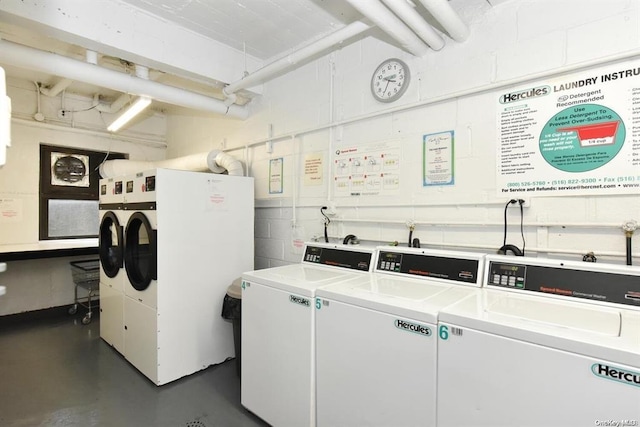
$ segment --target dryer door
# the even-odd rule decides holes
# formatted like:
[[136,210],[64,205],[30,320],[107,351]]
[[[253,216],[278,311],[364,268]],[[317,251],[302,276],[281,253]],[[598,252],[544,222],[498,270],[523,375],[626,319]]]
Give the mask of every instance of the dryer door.
[[157,279],[157,230],[153,229],[147,217],[141,212],[135,212],[130,218],[127,224],[125,232],[125,255],[124,259],[126,272],[130,283],[136,290],[141,291],[145,290],[153,280]]
[[114,278],[118,273],[123,264],[123,228],[114,212],[108,211],[102,217],[99,232],[99,254],[100,260],[104,273],[110,278]]

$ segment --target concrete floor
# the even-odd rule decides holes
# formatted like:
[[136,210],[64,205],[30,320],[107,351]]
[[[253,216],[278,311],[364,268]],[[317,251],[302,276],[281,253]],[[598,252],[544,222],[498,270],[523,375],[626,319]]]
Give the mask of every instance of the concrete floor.
[[91,324],[82,326],[80,315],[70,316],[60,311],[53,315],[31,319],[0,319],[0,425],[5,427],[40,426],[137,426],[208,427],[263,426],[268,425],[240,406],[240,381],[236,372],[235,359],[157,388],[114,350],[99,338],[99,317],[95,317]]

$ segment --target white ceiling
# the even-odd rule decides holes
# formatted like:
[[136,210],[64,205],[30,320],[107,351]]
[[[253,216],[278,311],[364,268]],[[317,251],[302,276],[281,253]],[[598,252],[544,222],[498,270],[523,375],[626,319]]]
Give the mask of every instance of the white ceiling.
[[[110,5],[125,5],[134,18],[127,22],[137,24],[149,16],[202,38],[213,40],[236,52],[237,56],[265,65],[277,58],[285,56],[298,48],[335,31],[364,17],[344,0],[107,0]],[[4,3],[0,0],[0,38],[6,40],[81,59],[86,48],[95,50],[95,45],[104,47],[99,53],[109,52],[109,47],[105,38],[85,38],[86,46],[79,45],[72,37],[57,37],[61,32],[55,28],[42,33],[42,20],[35,25],[30,25],[30,16],[18,16],[15,11],[18,3]],[[183,75],[174,63],[152,68],[151,79],[217,98],[222,99],[221,88],[230,81],[209,74],[204,78],[193,78],[186,71]],[[75,7],[78,11],[77,19],[82,19],[81,3],[86,8],[85,0],[31,0],[33,10],[48,8],[50,15],[56,11],[52,8],[58,6],[57,13],[70,18]],[[9,77],[41,82],[44,86],[53,84],[61,77],[16,68],[0,62]],[[124,56],[127,52],[120,46],[114,52],[122,52],[123,56],[111,54],[102,57],[100,64],[126,72],[131,66],[131,59]],[[87,95],[98,93],[103,97],[114,99],[119,93],[74,81],[67,91]],[[450,0],[454,9],[463,9],[469,3],[487,3],[483,0]],[[416,10],[439,31],[439,26],[416,0]],[[395,43],[379,30],[375,28],[365,33],[391,43]],[[137,54],[132,49],[130,57],[135,58]],[[125,18],[120,25],[127,25]]]
[[264,60],[279,56],[306,41],[313,40],[332,32],[362,17],[345,0],[164,0],[160,2],[153,0],[124,0],[124,2],[187,28],[198,33],[241,51],[255,57]]

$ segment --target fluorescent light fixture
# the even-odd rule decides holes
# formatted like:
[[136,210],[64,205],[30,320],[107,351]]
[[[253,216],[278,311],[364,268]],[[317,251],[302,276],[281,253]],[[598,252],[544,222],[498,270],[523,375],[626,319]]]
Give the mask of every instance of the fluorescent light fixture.
[[108,126],[107,130],[111,132],[116,132],[123,126],[150,105],[151,99],[145,96],[141,96],[120,116],[113,122]]

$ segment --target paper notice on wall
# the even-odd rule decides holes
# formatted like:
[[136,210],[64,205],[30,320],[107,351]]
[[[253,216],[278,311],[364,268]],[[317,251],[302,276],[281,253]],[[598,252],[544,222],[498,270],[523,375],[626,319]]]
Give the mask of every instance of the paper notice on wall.
[[23,199],[7,198],[0,198],[0,222],[5,223],[21,222],[23,218]]
[[269,194],[283,194],[283,158],[277,158],[275,159],[271,159],[269,165]]
[[454,184],[454,159],[453,155],[454,151],[454,131],[447,131],[423,136],[423,186],[448,185]]
[[505,90],[496,95],[498,135],[497,154],[497,193],[501,195],[519,193],[531,196],[632,194],[640,192],[640,78],[640,60],[631,60],[622,63],[534,82],[527,85]]
[[334,193],[336,197],[347,196],[351,197],[356,196],[396,195],[400,189],[400,148],[392,146],[391,143],[384,143],[353,147],[347,147],[336,150],[332,163]]
[[305,156],[304,165],[304,186],[313,186],[322,185],[323,179],[323,153],[312,153]]

